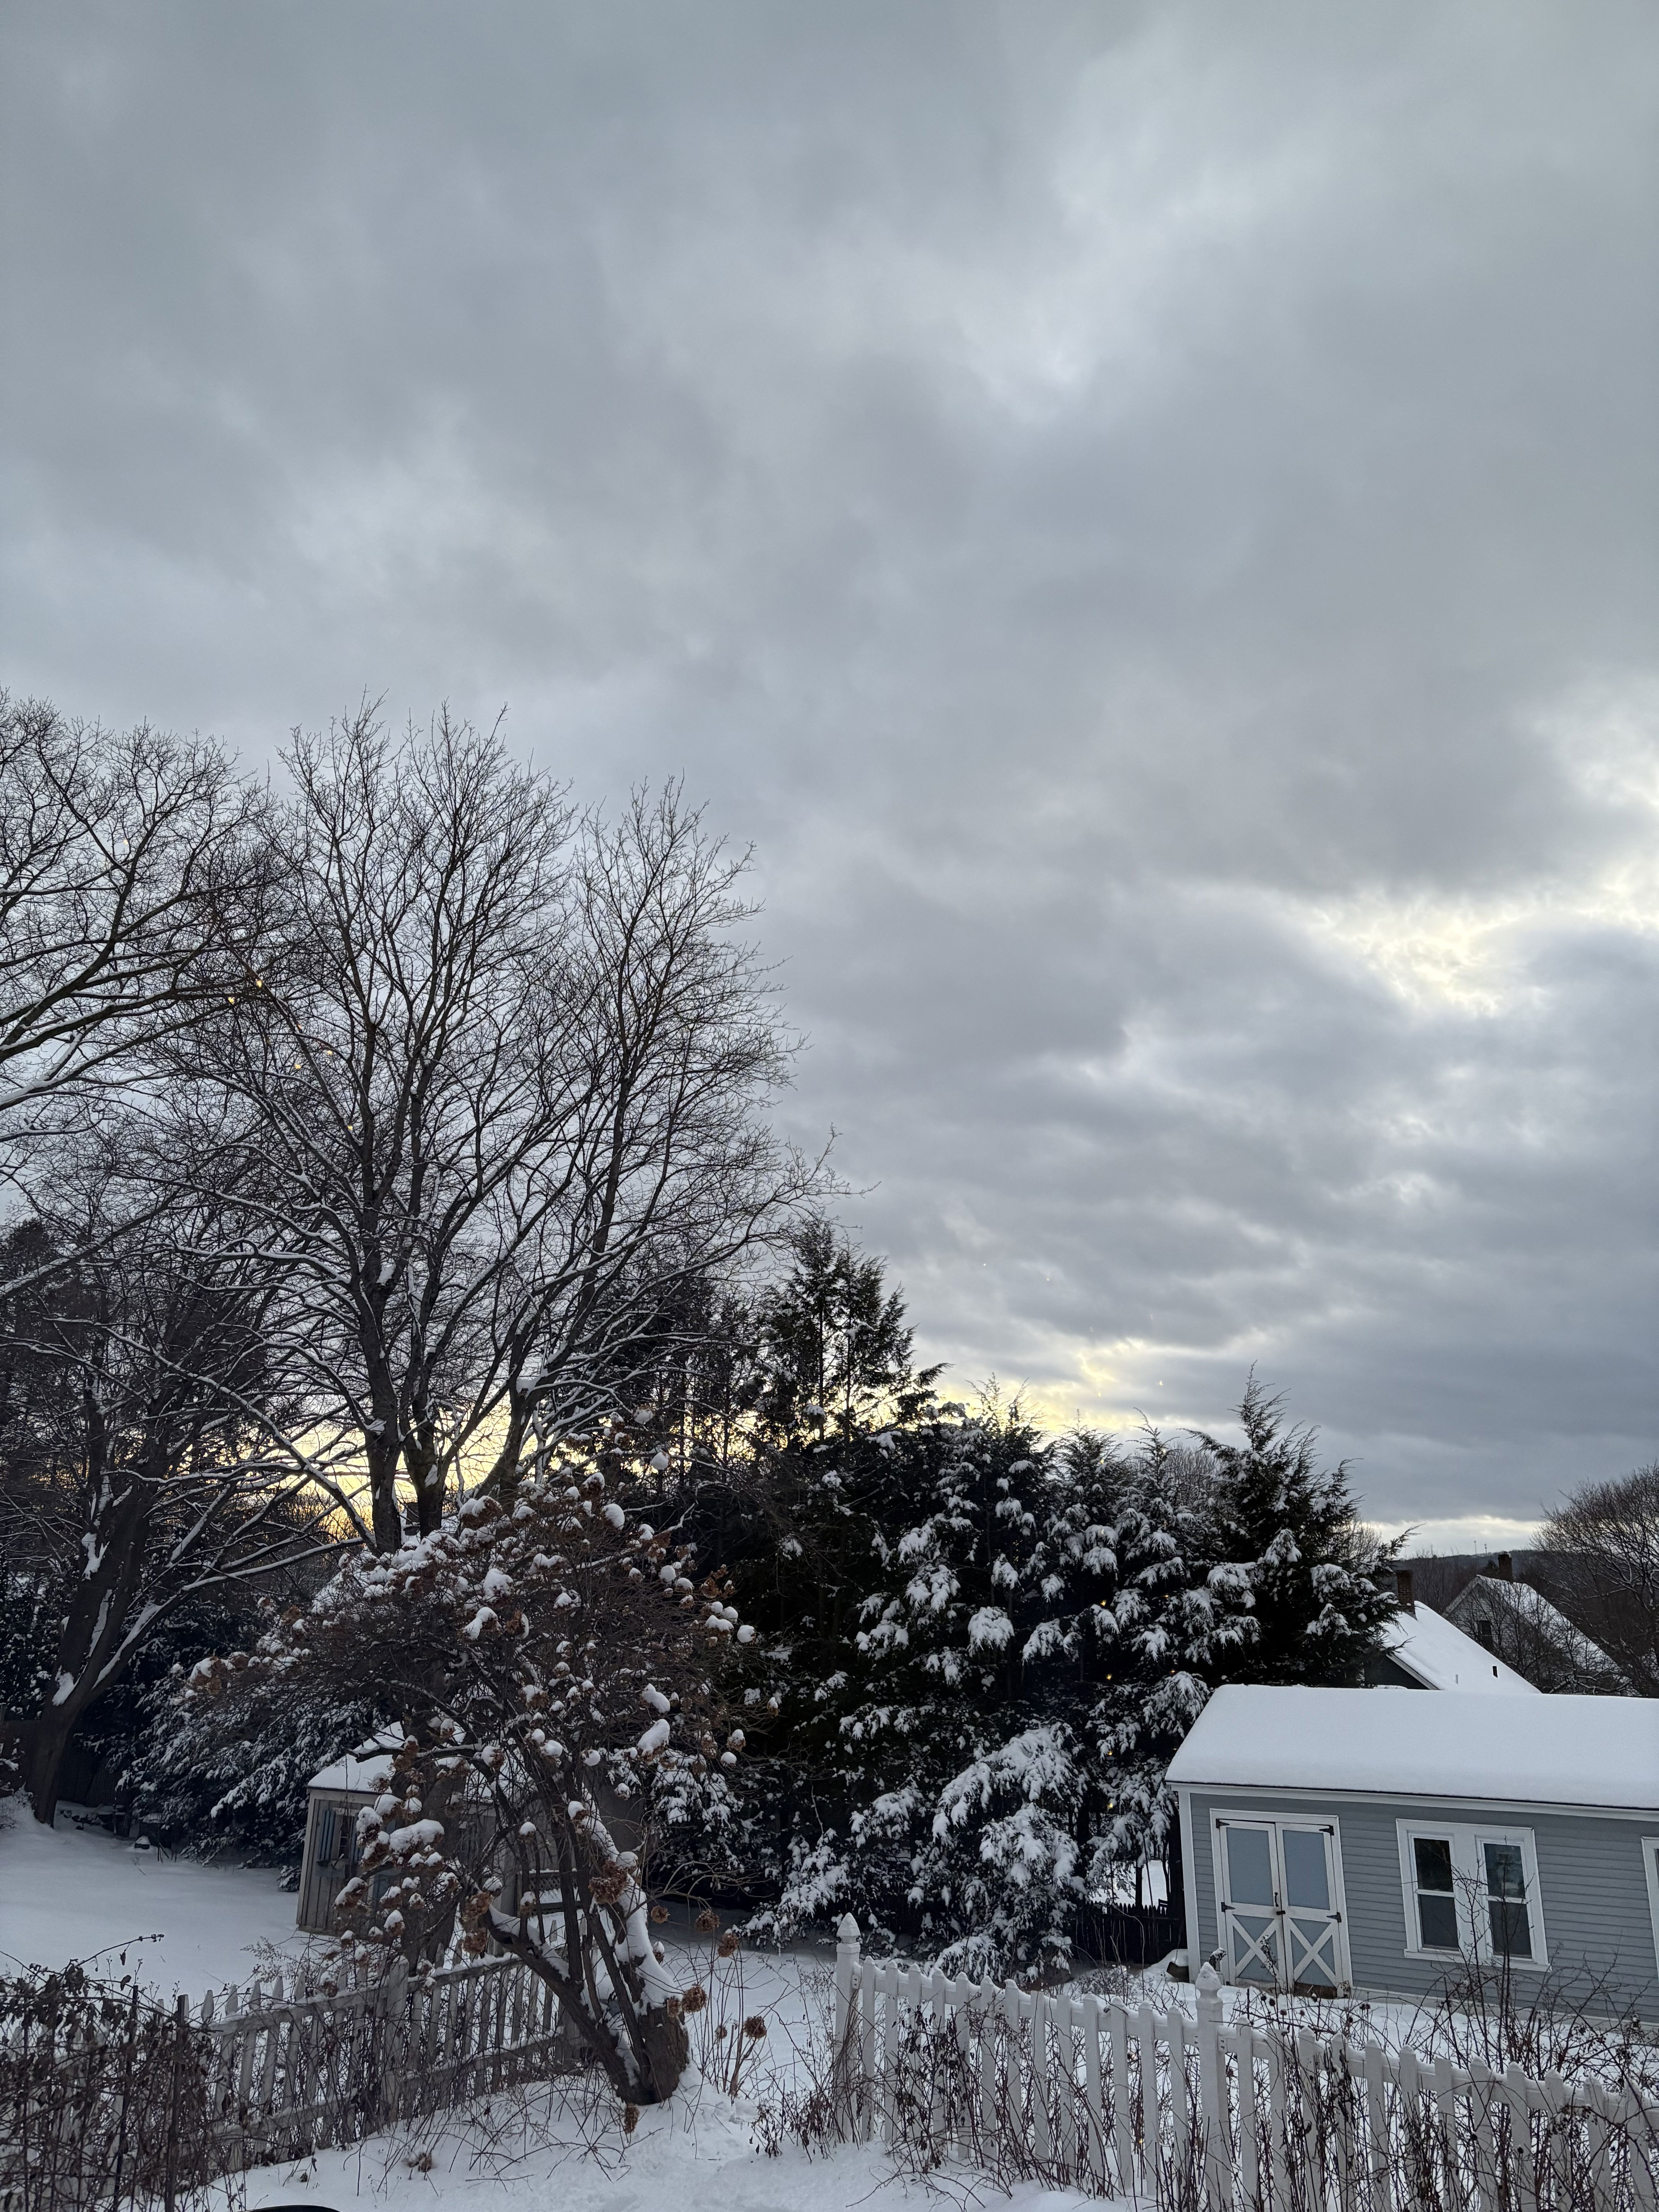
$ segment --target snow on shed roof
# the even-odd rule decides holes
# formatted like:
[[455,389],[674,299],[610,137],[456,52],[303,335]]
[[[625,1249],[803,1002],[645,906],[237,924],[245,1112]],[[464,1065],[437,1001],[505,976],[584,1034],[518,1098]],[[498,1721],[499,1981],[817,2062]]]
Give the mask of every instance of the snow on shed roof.
[[380,1793],[391,1778],[393,1754],[402,1741],[402,1727],[394,1723],[369,1741],[328,1765],[311,1778],[308,1789]]
[[1536,1686],[1441,1614],[1419,1601],[1413,1612],[1401,1611],[1387,1628],[1389,1656],[1429,1688],[1439,1691],[1540,1695]]
[[1454,1691],[1430,1695],[1398,1688],[1328,1689],[1235,1685],[1218,1689],[1178,1750],[1168,1772],[1175,1784],[1367,1793],[1659,1810],[1659,1700],[1562,1695],[1523,1699]]

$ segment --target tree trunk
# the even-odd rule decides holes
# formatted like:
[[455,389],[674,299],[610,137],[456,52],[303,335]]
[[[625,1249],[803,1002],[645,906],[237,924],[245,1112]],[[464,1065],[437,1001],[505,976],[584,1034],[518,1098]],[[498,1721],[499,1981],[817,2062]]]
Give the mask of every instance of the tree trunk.
[[689,2059],[689,2037],[683,2021],[659,2007],[645,2014],[641,2025],[654,2092],[653,2101],[665,2102],[677,2089]]
[[62,1772],[76,1719],[49,1706],[21,1725],[17,1734],[18,1758],[23,1787],[28,1796],[33,1818],[43,1825],[52,1826],[60,1793]]
[[366,1457],[369,1474],[374,1547],[379,1553],[394,1553],[401,1548],[404,1538],[402,1515],[397,1492],[397,1477],[401,1460],[401,1449],[393,1426],[388,1444],[384,1421],[381,1433],[366,1437]]
[[414,1490],[418,1535],[423,1537],[434,1533],[442,1522],[444,1497],[443,1486],[431,1442],[430,1425],[423,1421],[413,1424],[404,1443],[404,1455],[406,1471]]

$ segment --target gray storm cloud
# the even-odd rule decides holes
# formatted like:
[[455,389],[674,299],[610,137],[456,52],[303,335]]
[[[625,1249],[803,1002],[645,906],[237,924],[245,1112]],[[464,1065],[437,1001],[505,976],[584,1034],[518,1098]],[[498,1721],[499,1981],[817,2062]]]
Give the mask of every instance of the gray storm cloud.
[[676,771],[758,860],[763,939],[811,1045],[789,1111],[805,1139],[835,1123],[854,1220],[905,1280],[926,1347],[966,1382],[994,1373],[1054,1415],[1221,1422],[1251,1360],[1346,1453],[1376,1515],[1441,1524],[1528,1519],[1566,1482],[1654,1455],[1656,980],[1659,980],[1659,652],[1655,651],[1659,26],[1638,6],[1425,8],[500,6],[237,9],[145,5],[5,9],[5,680],[79,711],[222,731],[253,758],[368,690],[417,714],[447,696],[595,794]]

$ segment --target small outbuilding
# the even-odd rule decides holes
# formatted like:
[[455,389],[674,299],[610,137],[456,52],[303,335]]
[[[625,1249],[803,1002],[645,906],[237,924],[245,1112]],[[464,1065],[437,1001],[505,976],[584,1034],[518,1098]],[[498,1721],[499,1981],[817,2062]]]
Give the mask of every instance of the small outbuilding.
[[1427,1995],[1470,1965],[1504,1962],[1522,1979],[1552,1971],[1573,1996],[1659,2019],[1659,1701],[1618,1698],[1480,1694],[1455,1689],[1425,1698],[1395,1690],[1230,1686],[1218,1690],[1178,1750],[1169,1773],[1179,1796],[1189,1949],[1194,1958],[1213,1957],[1226,1982],[1314,1994]]
[[333,1933],[335,1899],[358,1867],[357,1815],[388,1787],[402,1732],[394,1727],[321,1770],[308,1784],[307,1820],[296,1914],[297,1926],[313,1933]]

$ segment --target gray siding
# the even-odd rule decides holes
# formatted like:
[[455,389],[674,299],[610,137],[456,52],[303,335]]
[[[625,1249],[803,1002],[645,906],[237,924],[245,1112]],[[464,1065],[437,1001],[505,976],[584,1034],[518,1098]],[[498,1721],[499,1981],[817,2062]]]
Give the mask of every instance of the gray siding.
[[[1659,1970],[1641,1839],[1659,1833],[1659,1814],[1626,1817],[1501,1808],[1477,1802],[1370,1800],[1224,1788],[1190,1791],[1191,1833],[1182,1838],[1194,1877],[1198,1926],[1189,1948],[1199,1960],[1219,1948],[1211,1815],[1228,1808],[1335,1821],[1339,1832],[1351,1967],[1356,1989],[1412,1996],[1432,1994],[1444,1979],[1444,1966],[1407,1954],[1407,1937],[1396,1824],[1400,1820],[1531,1829],[1534,1838],[1546,1941],[1552,1974],[1582,1990],[1589,1978],[1604,1974],[1617,1982],[1619,1996],[1650,2021],[1659,2016]],[[1516,1969],[1522,1992],[1531,1977]]]
[[370,1793],[338,1791],[320,1792],[310,1791],[296,1917],[298,1927],[313,1933],[332,1933],[334,1899],[356,1866],[356,1817],[360,1808],[374,1802]]

